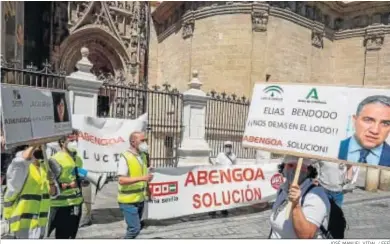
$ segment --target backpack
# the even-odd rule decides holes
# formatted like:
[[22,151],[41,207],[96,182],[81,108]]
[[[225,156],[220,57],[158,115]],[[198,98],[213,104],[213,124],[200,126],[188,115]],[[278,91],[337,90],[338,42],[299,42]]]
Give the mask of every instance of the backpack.
[[[328,229],[327,229],[322,225],[320,226],[320,230],[325,238],[328,239],[344,239],[344,236],[347,225],[345,217],[343,212],[341,208],[337,205],[333,199],[329,197],[330,207],[329,219],[328,224]],[[308,193],[314,188],[319,186],[313,184],[313,185],[309,186],[308,188],[303,194],[301,198],[301,205],[302,207],[307,194]],[[277,194],[277,196],[281,193],[280,189]],[[270,237],[272,233],[272,228],[269,236]]]

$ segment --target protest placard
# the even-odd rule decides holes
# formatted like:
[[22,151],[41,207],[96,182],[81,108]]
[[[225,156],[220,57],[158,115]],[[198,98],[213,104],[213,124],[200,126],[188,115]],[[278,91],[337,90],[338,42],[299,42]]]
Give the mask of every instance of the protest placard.
[[1,84],[1,95],[2,129],[4,134],[6,147],[12,147],[21,144],[25,144],[42,142],[46,142],[70,133],[72,131],[68,92],[63,90],[53,90],[6,84]]
[[341,160],[375,166],[390,167],[390,88],[359,88],[353,87],[319,86],[304,84],[255,84],[243,139],[243,146],[256,148],[304,157],[334,160]]
[[[84,168],[97,172],[105,172],[116,173],[121,152],[122,153],[129,148],[129,136],[132,132],[144,130],[147,122],[147,115],[145,114],[134,120],[110,118],[96,118],[88,116],[74,114],[72,120],[73,128],[79,130],[78,147],[78,151],[83,160],[83,164]],[[55,146],[51,146],[51,150],[55,150]]]
[[152,196],[148,204],[147,210],[143,216],[148,219],[165,219],[188,215],[241,207],[263,202],[268,202],[275,199],[277,190],[283,182],[283,177],[278,171],[277,164],[270,163],[259,165],[247,165],[217,166],[209,167],[205,166],[189,167],[167,168],[161,168],[153,170],[153,181],[148,185]]

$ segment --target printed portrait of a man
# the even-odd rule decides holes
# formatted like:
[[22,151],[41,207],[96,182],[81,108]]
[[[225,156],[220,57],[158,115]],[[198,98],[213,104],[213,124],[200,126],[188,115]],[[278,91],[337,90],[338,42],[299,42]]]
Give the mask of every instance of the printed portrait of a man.
[[55,123],[69,122],[69,116],[66,102],[65,93],[56,92],[52,92],[53,105],[54,109],[54,119]]
[[388,139],[390,132],[390,97],[382,95],[375,95],[367,97],[359,103],[355,115],[353,115],[353,123],[355,131],[354,135],[342,141],[340,145],[338,158],[342,160],[347,160],[353,162],[367,163],[373,165],[381,165],[390,167],[390,147],[386,140]]

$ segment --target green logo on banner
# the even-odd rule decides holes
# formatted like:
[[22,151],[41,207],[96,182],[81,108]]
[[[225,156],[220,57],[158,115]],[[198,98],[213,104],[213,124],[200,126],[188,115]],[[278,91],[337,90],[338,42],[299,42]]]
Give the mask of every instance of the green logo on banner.
[[311,89],[307,94],[305,98],[306,99],[299,99],[298,102],[303,103],[308,103],[323,104],[327,104],[327,102],[325,101],[321,101],[318,95],[318,92],[316,88],[311,88]]
[[316,88],[312,88],[306,97],[306,99],[313,99],[317,100],[319,99],[318,95],[317,90]]
[[273,86],[270,86],[266,87],[263,91],[268,94],[270,94],[271,97],[275,97],[276,94],[280,94],[280,95],[284,92],[282,88],[279,86],[271,85]]

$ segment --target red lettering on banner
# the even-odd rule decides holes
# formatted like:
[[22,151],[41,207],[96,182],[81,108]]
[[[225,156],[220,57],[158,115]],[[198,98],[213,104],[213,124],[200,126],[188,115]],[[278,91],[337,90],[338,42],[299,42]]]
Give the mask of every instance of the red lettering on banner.
[[207,208],[211,207],[213,203],[212,202],[212,197],[210,193],[205,193],[203,196],[203,203],[206,208]]
[[254,174],[253,170],[244,169],[243,174],[243,176],[246,181],[251,181],[249,180],[253,179],[253,174]]
[[125,140],[120,136],[116,138],[100,138],[90,134],[86,132],[80,132],[78,135],[79,139],[81,139],[87,141],[91,143],[96,144],[103,146],[108,146],[116,144],[125,142]]
[[233,190],[232,194],[232,198],[234,203],[239,203],[240,201],[241,200],[237,197],[234,197],[239,194],[239,191],[237,190]]
[[232,177],[234,182],[239,182],[241,181],[241,177],[240,177],[241,175],[239,174],[241,170],[239,169],[241,168],[236,168],[232,170]]
[[197,185],[196,182],[195,177],[192,171],[190,171],[187,175],[186,181],[184,186],[186,187],[187,185],[191,183],[192,184],[195,186]]
[[[232,190],[222,191],[221,194],[214,192],[213,193],[195,194],[193,196],[193,204],[192,204],[195,209],[204,208],[210,208],[222,206],[228,206],[232,204],[247,203],[249,202],[261,200],[262,197],[260,188],[247,188],[243,189],[237,190]],[[222,197],[222,202],[221,200]]]
[[222,170],[218,171],[220,172],[221,178],[221,183],[230,183],[231,181],[230,169],[229,171]]
[[218,179],[217,171],[215,170],[211,170],[209,174],[209,182],[213,184],[218,184],[217,177]]
[[196,209],[200,208],[202,205],[200,199],[200,195],[198,194],[194,194],[193,197],[193,207]]
[[207,180],[208,176],[207,178],[208,174],[207,173],[209,172],[205,171],[198,171],[198,175],[197,179],[198,179],[197,185],[206,185],[208,181]]
[[282,141],[277,139],[271,138],[266,138],[250,136],[244,136],[243,139],[243,141],[252,142],[260,144],[270,145],[277,146],[283,146],[282,143]]
[[[222,200],[224,205],[229,205],[231,200],[231,195],[224,191],[222,193]],[[225,195],[227,195],[227,199],[225,199]]]
[[220,206],[223,204],[220,202],[218,202],[217,197],[215,191],[213,194],[214,204],[214,206]]
[[217,171],[215,170],[201,170],[194,172],[190,171],[187,176],[184,186],[186,187],[191,184],[194,186],[200,185],[215,184],[219,184],[235,182],[251,181],[255,181],[260,179],[263,180],[265,179],[262,169],[260,168],[252,169],[254,168],[235,168],[233,169],[225,169]]

